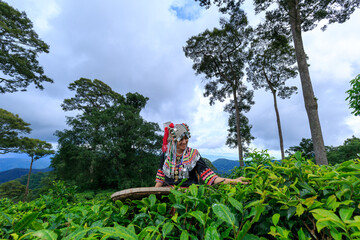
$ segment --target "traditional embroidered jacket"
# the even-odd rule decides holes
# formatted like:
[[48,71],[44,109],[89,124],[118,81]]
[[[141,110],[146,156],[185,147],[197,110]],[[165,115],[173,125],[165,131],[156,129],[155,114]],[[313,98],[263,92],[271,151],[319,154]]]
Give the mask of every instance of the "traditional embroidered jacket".
[[[201,157],[199,153],[196,149],[187,148],[184,153],[182,157],[181,162],[177,164],[170,156],[164,153],[161,155],[159,168],[157,172],[156,178],[156,182],[160,182],[165,185],[177,185],[181,183],[183,179],[187,179],[180,186],[188,187],[192,184],[199,184],[197,173],[205,183],[209,185],[212,185],[214,181],[218,176],[207,166],[205,162]],[[176,170],[178,173],[178,179],[176,182],[174,177]]]

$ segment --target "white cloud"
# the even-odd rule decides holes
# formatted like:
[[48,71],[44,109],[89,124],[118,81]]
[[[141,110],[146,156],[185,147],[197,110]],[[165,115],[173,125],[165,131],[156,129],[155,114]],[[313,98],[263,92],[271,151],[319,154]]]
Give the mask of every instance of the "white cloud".
[[340,82],[347,83],[348,81],[359,73],[360,63],[358,60],[360,55],[360,44],[358,44],[360,36],[360,31],[356,31],[354,27],[360,20],[360,11],[356,11],[348,22],[343,24],[335,24],[329,25],[327,30],[324,32],[317,28],[310,32],[304,33],[304,40],[305,50],[309,56],[310,71],[316,81],[321,82],[323,81],[327,83],[332,82]]
[[[17,113],[33,126],[33,132],[40,139],[54,141],[53,132],[65,128],[65,115],[71,115],[61,110],[60,105],[63,99],[74,95],[67,88],[68,84],[82,77],[101,80],[118,92],[124,94],[137,91],[151,99],[142,113],[145,120],[161,123],[171,120],[175,123],[188,122],[192,132],[191,146],[199,149],[202,154],[237,159],[237,149],[229,149],[225,144],[227,133],[227,114],[223,112],[223,104],[219,103],[209,107],[208,100],[202,96],[201,76],[195,76],[191,67],[192,62],[184,56],[182,48],[190,37],[217,26],[220,15],[215,7],[200,12],[199,17],[190,21],[177,18],[170,6],[184,7],[188,2],[195,6],[199,2],[175,0],[138,1],[30,0],[8,0],[9,4],[27,13],[40,37],[50,45],[50,53],[39,55],[40,64],[44,66],[45,73],[54,80],[55,84],[45,84],[45,91],[30,90],[26,93],[22,93],[0,95],[0,107],[12,112]],[[327,31],[323,32],[316,30],[304,34],[305,50],[309,56],[310,72],[316,97],[319,99],[319,114],[326,145],[338,145],[353,134],[359,134],[358,128],[360,124],[351,117],[345,99],[345,92],[349,87],[349,81],[360,72],[360,52],[358,24],[360,20],[360,11],[356,11],[347,23],[330,25]],[[267,92],[256,91],[255,96],[255,104],[248,114],[250,122],[253,126],[252,133],[256,138],[252,146],[259,149],[268,149],[271,154],[278,154],[279,145],[277,129],[271,94]],[[301,89],[298,95],[293,96],[290,100],[278,100],[283,130],[285,147],[297,145],[303,137],[311,137]],[[248,14],[252,25],[259,17],[252,12]],[[299,77],[289,84],[301,87]],[[247,4],[246,9],[253,8]]]
[[49,31],[54,27],[51,23],[51,20],[59,16],[61,9],[60,5],[57,0],[26,0],[28,1],[9,0],[8,3],[12,6],[16,8],[21,11],[25,11],[27,15],[32,21],[34,25],[34,29],[36,30],[38,34],[42,35]]
[[[347,117],[345,120],[346,125],[352,130],[352,135],[354,135],[358,137],[360,136],[360,117],[358,116],[349,116],[351,117]],[[350,139],[350,136],[349,137]]]

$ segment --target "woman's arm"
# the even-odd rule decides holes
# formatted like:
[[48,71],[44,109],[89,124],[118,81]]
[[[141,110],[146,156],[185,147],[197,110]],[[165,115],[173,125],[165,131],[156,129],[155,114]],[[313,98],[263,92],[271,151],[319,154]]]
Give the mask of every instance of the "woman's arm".
[[162,187],[163,185],[163,183],[161,182],[156,182],[155,187]]
[[244,181],[241,180],[245,177],[240,177],[235,179],[231,179],[227,178],[218,177],[214,180],[213,184],[223,183],[226,184],[235,184],[239,182],[243,184],[248,184],[248,182]]
[[165,159],[164,153],[163,153],[160,158],[160,163],[159,168],[156,175],[156,180],[155,180],[156,182],[155,187],[162,187],[165,181],[165,176],[162,170]]

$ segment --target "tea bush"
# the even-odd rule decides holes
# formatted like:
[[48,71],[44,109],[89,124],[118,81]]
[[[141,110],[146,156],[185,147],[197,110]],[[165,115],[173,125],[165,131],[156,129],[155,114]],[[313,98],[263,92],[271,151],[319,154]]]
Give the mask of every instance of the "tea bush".
[[[235,169],[233,173],[234,177],[241,173],[249,181],[249,185],[220,185],[211,187],[203,185],[198,186],[194,185],[187,189],[174,188],[168,196],[157,198],[153,195],[139,200],[127,201],[96,200],[81,202],[73,202],[71,198],[57,197],[53,195],[44,195],[31,202],[14,204],[6,198],[0,200],[0,238],[25,239],[179,239],[304,239],[360,239],[360,164],[359,160],[348,161],[334,166],[319,166],[297,154],[291,158],[280,163],[271,161],[266,152],[255,153],[258,159],[243,169]],[[61,183],[58,188],[62,189]]]

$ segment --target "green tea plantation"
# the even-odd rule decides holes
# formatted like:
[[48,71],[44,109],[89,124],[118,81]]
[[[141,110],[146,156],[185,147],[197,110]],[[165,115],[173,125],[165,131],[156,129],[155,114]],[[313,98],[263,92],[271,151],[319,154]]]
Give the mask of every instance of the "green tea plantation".
[[29,202],[19,202],[15,204],[7,198],[0,199],[0,239],[165,239],[237,239],[241,240],[272,239],[337,239],[360,239],[360,159],[343,162],[334,166],[319,166],[297,153],[291,158],[278,163],[272,162],[265,153],[258,153],[247,167],[234,169],[233,177],[241,175],[247,177],[249,185],[220,185],[214,186],[194,185],[187,189],[174,188],[169,195],[158,199],[154,194],[140,200],[111,202],[110,193],[101,199],[82,200],[74,193],[73,188],[67,188],[63,182],[55,182],[53,188],[48,194]]

